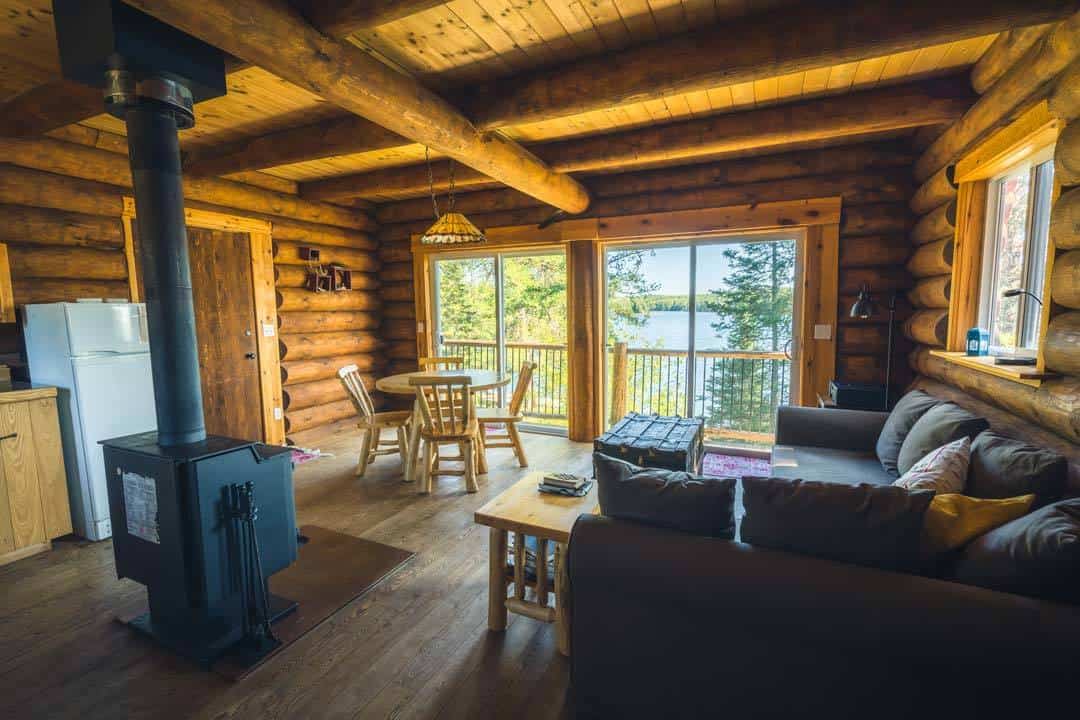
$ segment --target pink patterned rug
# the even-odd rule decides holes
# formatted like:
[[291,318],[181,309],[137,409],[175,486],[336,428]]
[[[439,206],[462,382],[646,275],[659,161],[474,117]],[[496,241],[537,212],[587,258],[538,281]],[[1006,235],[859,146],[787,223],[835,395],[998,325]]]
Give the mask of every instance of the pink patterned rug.
[[769,476],[771,467],[769,461],[763,459],[741,456],[737,456],[715,453],[706,453],[703,460],[702,474],[708,476],[735,477],[741,477],[745,475],[758,476]]

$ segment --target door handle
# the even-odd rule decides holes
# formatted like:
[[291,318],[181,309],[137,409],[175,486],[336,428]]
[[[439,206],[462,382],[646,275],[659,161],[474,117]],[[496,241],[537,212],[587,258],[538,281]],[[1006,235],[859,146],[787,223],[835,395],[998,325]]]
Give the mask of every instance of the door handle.
[[792,353],[793,338],[789,338],[785,344],[783,352],[788,360],[793,360]]
[[0,441],[16,438],[18,435],[17,431],[6,435],[0,436]]
[[246,352],[245,354],[245,358],[250,360],[254,360],[257,357],[255,352]]

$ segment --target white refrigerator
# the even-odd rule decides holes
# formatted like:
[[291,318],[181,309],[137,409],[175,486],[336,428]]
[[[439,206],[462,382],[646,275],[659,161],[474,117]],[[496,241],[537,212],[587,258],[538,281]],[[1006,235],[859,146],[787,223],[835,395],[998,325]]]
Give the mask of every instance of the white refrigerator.
[[79,302],[30,305],[24,307],[24,333],[31,382],[57,386],[61,431],[75,533],[92,540],[102,540],[112,536],[101,440],[157,429],[145,309],[142,303],[83,301]]

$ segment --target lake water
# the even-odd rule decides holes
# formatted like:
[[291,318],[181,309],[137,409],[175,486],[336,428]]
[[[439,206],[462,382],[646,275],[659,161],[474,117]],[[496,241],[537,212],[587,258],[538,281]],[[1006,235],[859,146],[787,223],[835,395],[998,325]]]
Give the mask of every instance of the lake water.
[[[626,340],[633,347],[652,347],[668,349],[687,349],[689,344],[688,319],[689,311],[652,311],[645,325],[626,330]],[[695,329],[696,345],[699,350],[710,349],[724,349],[724,339],[710,326],[719,319],[718,313],[698,311],[695,316]]]

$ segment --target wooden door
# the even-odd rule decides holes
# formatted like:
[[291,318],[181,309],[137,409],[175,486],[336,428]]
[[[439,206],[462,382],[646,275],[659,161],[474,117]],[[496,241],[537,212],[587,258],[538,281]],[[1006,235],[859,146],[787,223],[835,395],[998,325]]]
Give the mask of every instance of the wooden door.
[[208,433],[250,440],[261,440],[264,436],[258,349],[258,323],[254,304],[250,237],[245,233],[187,227],[205,420]]
[[[188,225],[187,232],[205,423],[207,433],[247,440],[264,440],[263,406],[253,280],[250,235],[245,232],[231,232]],[[141,255],[136,224],[133,220],[131,228],[134,254]],[[137,279],[139,298],[145,297],[141,274]]]

